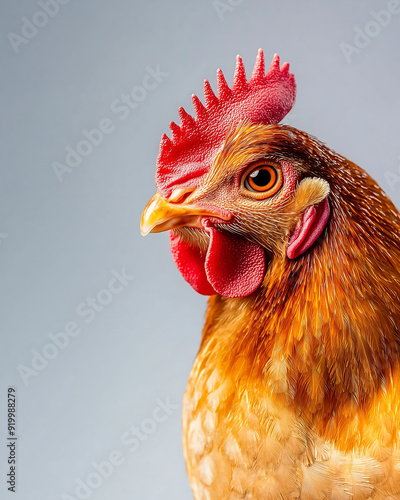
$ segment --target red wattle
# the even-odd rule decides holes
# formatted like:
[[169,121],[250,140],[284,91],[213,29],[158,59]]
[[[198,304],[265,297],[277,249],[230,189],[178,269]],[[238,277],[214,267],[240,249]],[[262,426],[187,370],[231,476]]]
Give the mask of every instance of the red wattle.
[[203,295],[214,295],[217,293],[208,281],[205,270],[205,265],[206,255],[201,252],[199,248],[181,240],[177,234],[172,231],[169,232],[170,240],[170,246],[174,261],[185,280],[191,285],[194,290]]
[[264,278],[266,266],[264,250],[260,245],[250,242],[241,236],[214,228],[209,221],[205,220],[203,224],[210,237],[210,242],[206,254],[202,253],[199,248],[182,240],[171,230],[170,235],[170,241],[171,251],[175,262],[184,279],[199,293],[205,295],[211,295],[220,294],[226,297],[246,297],[258,289]]
[[208,280],[216,291],[220,294],[226,297],[245,297],[249,295],[259,288],[264,278],[266,266],[264,250],[260,245],[253,243],[238,235],[234,234],[214,228],[208,221],[204,221],[203,224],[210,236],[210,242],[206,256],[205,269]]

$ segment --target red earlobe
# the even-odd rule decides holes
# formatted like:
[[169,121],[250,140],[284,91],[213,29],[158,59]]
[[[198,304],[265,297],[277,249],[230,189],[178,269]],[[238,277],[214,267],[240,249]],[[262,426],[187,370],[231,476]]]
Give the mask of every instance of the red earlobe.
[[321,203],[310,207],[305,211],[301,219],[298,223],[289,241],[287,249],[287,254],[288,258],[293,259],[304,253],[317,239],[322,232],[329,218],[330,212],[330,207],[327,197]]

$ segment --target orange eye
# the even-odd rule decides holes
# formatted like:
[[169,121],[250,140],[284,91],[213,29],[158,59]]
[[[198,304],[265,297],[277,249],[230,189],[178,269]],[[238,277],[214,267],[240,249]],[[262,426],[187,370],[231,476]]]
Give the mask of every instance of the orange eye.
[[256,195],[261,195],[264,197],[273,195],[278,191],[282,184],[282,177],[280,171],[271,165],[261,164],[252,168],[246,175],[244,182],[244,188]]

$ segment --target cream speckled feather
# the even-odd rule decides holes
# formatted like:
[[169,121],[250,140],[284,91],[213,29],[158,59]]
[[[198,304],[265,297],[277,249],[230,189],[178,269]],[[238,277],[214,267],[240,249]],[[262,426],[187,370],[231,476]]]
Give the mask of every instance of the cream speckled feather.
[[392,420],[389,415],[381,415],[380,422],[374,428],[382,437],[381,442],[376,441],[364,452],[344,453],[318,436],[310,423],[288,408],[284,401],[281,403],[265,394],[264,389],[256,384],[247,386],[239,397],[232,381],[223,379],[208,355],[216,343],[210,340],[195,363],[184,400],[183,411],[183,427],[185,456],[193,493],[196,500],[247,499],[305,499],[309,500],[330,499],[335,500],[400,499],[400,456],[397,439],[395,445],[385,446],[385,436],[393,435]]

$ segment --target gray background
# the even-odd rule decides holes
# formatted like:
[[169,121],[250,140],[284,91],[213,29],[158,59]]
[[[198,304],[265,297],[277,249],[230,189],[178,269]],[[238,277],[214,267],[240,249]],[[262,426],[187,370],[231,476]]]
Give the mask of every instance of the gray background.
[[[386,9],[390,1],[278,1],[224,0],[217,5],[212,1],[141,1],[71,0],[32,38],[14,50],[7,33],[21,34],[24,16],[31,20],[40,8],[37,1],[2,2],[0,19],[2,84],[1,101],[2,131],[0,197],[1,208],[0,233],[1,298],[0,497],[42,500],[76,498],[77,480],[86,481],[94,471],[93,464],[108,460],[112,451],[119,451],[125,460],[89,497],[97,499],[190,499],[181,448],[180,406],[187,379],[199,343],[206,299],[196,294],[181,278],[170,256],[167,235],[139,236],[139,221],[142,210],[154,190],[154,167],[160,138],[170,120],[177,120],[179,104],[192,111],[190,96],[193,91],[202,97],[202,80],[208,77],[215,89],[215,70],[220,66],[231,84],[236,54],[241,53],[249,75],[259,47],[263,47],[268,66],[274,52],[290,63],[298,84],[297,103],[285,122],[315,135],[337,151],[365,168],[400,206],[399,84],[400,14],[393,15],[387,26],[374,30],[372,10]],[[9,386],[18,388],[18,494],[13,496],[6,488],[6,393]],[[82,129],[95,129],[103,119],[110,118],[115,129],[78,166],[58,180],[51,164],[65,161],[66,146],[74,148],[83,138]],[[76,322],[82,331],[41,370],[24,382],[17,368],[22,365],[30,368],[34,350],[41,352],[50,341],[48,334],[63,330],[67,322]],[[88,324],[77,313],[77,305],[104,289],[114,272],[124,269],[135,278]],[[156,67],[169,74],[124,119],[111,109],[112,103],[141,83],[149,67]],[[133,453],[119,439],[133,425],[143,425],[152,431]],[[158,399],[180,405],[155,430],[150,421]],[[347,61],[340,44],[353,44],[357,26],[374,34]]]

